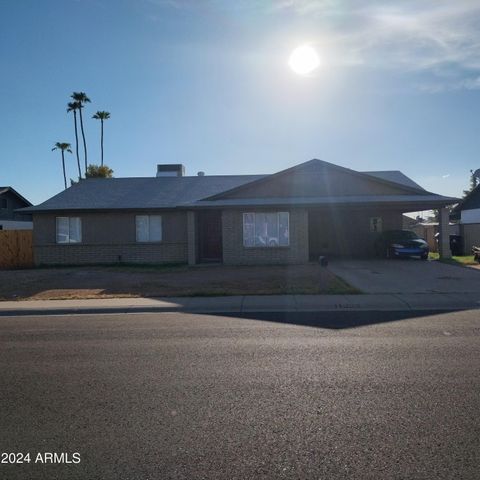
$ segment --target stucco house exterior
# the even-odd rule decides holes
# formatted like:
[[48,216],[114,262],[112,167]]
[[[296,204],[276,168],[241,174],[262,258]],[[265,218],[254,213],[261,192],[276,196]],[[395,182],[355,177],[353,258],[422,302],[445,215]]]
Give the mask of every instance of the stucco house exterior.
[[0,230],[31,230],[33,227],[32,218],[31,214],[18,212],[17,209],[25,208],[33,205],[13,188],[9,185],[4,187],[0,187]]
[[[86,179],[41,204],[22,211],[33,215],[34,229],[34,252],[36,264],[155,263],[189,263],[220,262],[227,265],[276,264],[302,264],[323,255],[373,256],[374,239],[381,230],[402,229],[402,213],[436,208],[441,209],[448,226],[448,213],[444,207],[459,200],[428,192],[399,171],[359,172],[315,159],[270,175],[204,176],[183,176],[184,167],[179,165],[159,165],[157,177],[139,178]],[[443,255],[448,256],[448,234],[443,244]]]

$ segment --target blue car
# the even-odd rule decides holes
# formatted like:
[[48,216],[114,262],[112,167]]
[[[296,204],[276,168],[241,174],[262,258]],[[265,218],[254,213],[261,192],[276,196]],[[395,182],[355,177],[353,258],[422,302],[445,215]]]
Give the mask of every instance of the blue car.
[[375,243],[375,252],[377,256],[382,256],[388,258],[413,257],[419,257],[424,260],[428,260],[429,248],[427,242],[418,236],[415,232],[407,230],[392,230],[383,232],[379,235]]

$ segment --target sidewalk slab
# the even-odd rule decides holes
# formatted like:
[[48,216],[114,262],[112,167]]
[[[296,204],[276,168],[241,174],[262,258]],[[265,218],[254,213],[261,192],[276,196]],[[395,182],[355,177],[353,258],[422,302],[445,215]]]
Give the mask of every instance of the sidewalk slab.
[[[221,297],[190,297],[187,302],[183,306],[183,311],[194,312],[227,312],[238,313],[242,311],[243,299],[246,297],[240,296],[225,296]],[[178,297],[177,302],[181,305],[182,299]]]
[[315,311],[322,310],[333,311],[341,309],[348,309],[351,303],[346,295],[295,295],[295,300],[298,311]]
[[296,301],[294,295],[263,295],[255,296],[250,295],[243,297],[243,301],[242,312],[280,311],[297,311]]
[[392,294],[377,294],[373,295],[346,295],[347,304],[350,305],[349,309],[354,310],[354,309],[361,310],[380,310],[384,311],[391,310],[404,310],[408,309],[408,305],[397,296]]
[[467,294],[447,294],[443,293],[441,294],[397,294],[396,296],[406,304],[413,310],[426,309],[430,310],[434,309],[450,309],[455,310],[479,308],[479,304],[474,302]]
[[37,300],[0,302],[0,316],[33,315],[84,314],[171,312],[211,313],[284,312],[347,311],[394,311],[417,310],[457,310],[480,309],[480,293],[448,294],[443,293],[417,294],[403,294],[330,295],[287,295],[202,297],[148,298],[120,298],[69,300]]

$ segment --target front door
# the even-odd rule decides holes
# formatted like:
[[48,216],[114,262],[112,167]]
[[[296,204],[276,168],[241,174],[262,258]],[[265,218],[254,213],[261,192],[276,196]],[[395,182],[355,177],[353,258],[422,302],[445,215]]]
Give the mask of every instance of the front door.
[[205,210],[197,213],[198,237],[198,250],[199,262],[221,262],[223,259],[222,234],[222,226],[221,211],[217,210]]

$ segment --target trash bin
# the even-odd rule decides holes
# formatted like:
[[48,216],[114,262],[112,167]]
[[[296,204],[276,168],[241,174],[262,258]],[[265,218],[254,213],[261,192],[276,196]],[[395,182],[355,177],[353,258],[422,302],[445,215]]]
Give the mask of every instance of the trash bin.
[[[451,234],[449,237],[451,254],[454,256],[460,256],[464,254],[463,251],[463,237],[459,235],[457,235]],[[439,237],[440,233],[438,233],[434,235],[438,246]]]
[[462,236],[458,235],[450,235],[450,246],[451,252],[453,256],[459,256],[463,255],[463,240]]

